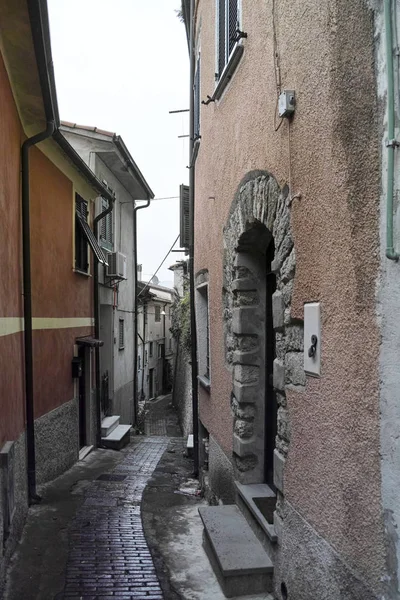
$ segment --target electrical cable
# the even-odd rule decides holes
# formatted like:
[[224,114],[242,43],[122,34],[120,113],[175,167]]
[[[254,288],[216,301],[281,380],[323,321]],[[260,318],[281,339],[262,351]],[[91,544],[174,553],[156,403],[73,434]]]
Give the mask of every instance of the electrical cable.
[[141,291],[139,292],[138,297],[151,285],[150,281],[156,276],[158,272],[161,268],[168,257],[177,241],[178,241],[180,234],[178,234],[171,247],[167,253],[163,260],[155,272],[152,276],[149,281]]

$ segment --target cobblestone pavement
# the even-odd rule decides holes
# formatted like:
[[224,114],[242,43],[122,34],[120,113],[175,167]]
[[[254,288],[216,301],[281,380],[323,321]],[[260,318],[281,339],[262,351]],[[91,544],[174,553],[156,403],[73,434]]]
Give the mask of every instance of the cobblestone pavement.
[[83,493],[86,499],[77,512],[70,529],[70,549],[67,565],[65,590],[61,597],[70,600],[102,600],[106,598],[141,600],[162,600],[163,596],[143,531],[140,510],[140,505],[143,491],[147,483],[168,445],[168,438],[164,437],[133,438],[131,444],[123,450],[124,458],[117,466],[108,473],[103,473],[94,481],[80,481],[74,493]]

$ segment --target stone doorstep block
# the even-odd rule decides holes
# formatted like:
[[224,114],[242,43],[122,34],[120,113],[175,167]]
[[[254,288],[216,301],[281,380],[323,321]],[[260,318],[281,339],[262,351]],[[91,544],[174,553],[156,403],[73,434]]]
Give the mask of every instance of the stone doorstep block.
[[284,492],[284,471],[286,460],[282,454],[276,449],[274,451],[274,475],[273,473],[274,479],[274,484],[279,491],[283,494]]
[[[218,566],[218,570],[225,580],[235,577],[249,575],[253,577],[264,574],[273,574],[273,565],[270,559],[237,506],[230,505],[198,507],[199,513],[204,526],[205,540],[215,557]],[[248,588],[247,593],[258,593],[253,591]]]
[[252,278],[244,278],[240,279],[236,279],[232,282],[231,286],[231,290],[234,291],[256,291],[258,286],[256,280]]
[[257,350],[245,352],[237,350],[233,352],[233,364],[252,365],[260,365],[260,353],[258,349]]
[[102,420],[101,427],[101,437],[106,437],[119,425],[119,421],[120,417],[121,416],[115,415],[107,417],[106,417]]
[[260,390],[258,385],[252,384],[245,384],[234,381],[233,386],[233,394],[239,404],[244,403],[248,404],[252,404],[257,403],[260,397]]
[[263,329],[263,325],[260,319],[256,317],[257,311],[253,305],[248,307],[244,307],[234,308],[232,312],[232,332],[236,334],[242,334],[258,335]]
[[282,293],[279,291],[275,291],[272,297],[273,328],[275,329],[279,329],[283,328],[284,324],[284,301]]

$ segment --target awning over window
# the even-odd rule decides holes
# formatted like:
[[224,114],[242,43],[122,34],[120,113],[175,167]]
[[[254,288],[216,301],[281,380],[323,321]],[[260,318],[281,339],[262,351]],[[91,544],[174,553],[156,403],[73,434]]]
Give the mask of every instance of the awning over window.
[[104,341],[88,336],[89,337],[76,338],[76,344],[79,346],[86,346],[94,348],[96,347],[100,347],[104,345]]
[[101,264],[108,265],[105,255],[103,251],[99,245],[94,235],[87,222],[83,217],[77,209],[76,213],[77,219],[82,231],[85,236],[88,243],[92,249],[96,257]]

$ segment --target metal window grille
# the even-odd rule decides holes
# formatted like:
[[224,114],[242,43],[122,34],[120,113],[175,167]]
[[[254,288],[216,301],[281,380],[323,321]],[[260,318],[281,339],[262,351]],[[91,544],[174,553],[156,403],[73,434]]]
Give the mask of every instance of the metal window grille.
[[217,64],[218,68],[217,79],[221,76],[227,60],[226,55],[226,0],[218,0],[218,59]]
[[227,21],[228,39],[227,49],[228,51],[228,57],[229,57],[236,43],[237,33],[238,28],[239,30],[238,17],[238,0],[229,0],[228,5],[228,12],[229,12]]
[[76,193],[75,198],[75,268],[80,271],[87,272],[89,267],[88,260],[88,246],[85,234],[81,226],[81,220],[87,222],[88,208],[88,203]]
[[239,0],[217,0],[218,4],[217,29],[218,38],[217,47],[217,67],[216,80],[219,80],[233,50],[237,42],[237,32],[240,28],[239,17]]
[[124,319],[119,319],[119,348],[120,350],[124,349]]
[[161,309],[159,305],[156,305],[155,308],[155,322],[160,322],[161,320]]

